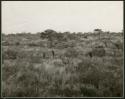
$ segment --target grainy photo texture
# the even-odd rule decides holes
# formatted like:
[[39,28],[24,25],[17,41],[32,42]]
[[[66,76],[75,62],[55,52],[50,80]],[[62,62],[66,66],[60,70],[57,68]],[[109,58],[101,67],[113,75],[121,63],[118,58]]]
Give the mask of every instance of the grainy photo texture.
[[2,9],[2,31],[1,35],[2,37],[1,41],[2,51],[2,55],[1,72],[2,76],[1,82],[2,86],[1,90],[2,94],[2,97],[84,97],[123,97],[123,72],[124,74],[123,65],[123,51],[124,45],[123,24],[123,1],[1,1]]

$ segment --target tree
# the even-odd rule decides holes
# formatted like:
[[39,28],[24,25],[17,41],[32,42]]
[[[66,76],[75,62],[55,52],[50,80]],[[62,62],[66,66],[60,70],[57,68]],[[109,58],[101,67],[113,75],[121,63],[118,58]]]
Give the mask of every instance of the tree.
[[51,29],[49,29],[45,30],[45,31],[41,33],[41,38],[45,39],[45,38],[51,41],[54,37],[57,32]]
[[43,31],[48,34],[49,33],[53,34],[51,33],[57,33],[57,32],[51,29],[46,29],[48,30]]
[[102,32],[102,30],[100,29],[94,29],[94,33],[95,33],[99,34],[99,40],[100,38],[101,35],[100,35]]

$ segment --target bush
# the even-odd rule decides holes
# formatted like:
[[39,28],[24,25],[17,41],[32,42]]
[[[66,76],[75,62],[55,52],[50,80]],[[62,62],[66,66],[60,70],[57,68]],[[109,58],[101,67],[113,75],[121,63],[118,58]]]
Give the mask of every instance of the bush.
[[64,56],[71,58],[76,58],[79,54],[79,52],[76,52],[78,51],[72,48],[68,48],[64,54]]
[[96,56],[101,57],[105,56],[106,51],[105,50],[103,47],[104,46],[99,46],[95,48],[93,48],[91,52],[87,53],[87,55],[91,57]]
[[16,59],[17,57],[18,52],[12,49],[8,49],[7,51],[3,51],[3,55],[2,53],[3,59]]
[[11,44],[7,41],[2,41],[2,45],[5,46],[7,46]]

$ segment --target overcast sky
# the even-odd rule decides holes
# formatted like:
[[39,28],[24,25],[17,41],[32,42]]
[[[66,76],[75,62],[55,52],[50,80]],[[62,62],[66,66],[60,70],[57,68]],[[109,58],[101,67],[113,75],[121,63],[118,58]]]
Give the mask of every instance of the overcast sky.
[[113,31],[118,32],[122,30],[123,30],[123,1],[2,1],[2,32],[7,34],[9,33],[26,32],[30,32],[34,33],[43,31],[47,29],[55,29],[53,30],[64,32],[64,31],[77,32],[90,32],[94,30],[92,29],[99,28],[100,28],[105,31]]

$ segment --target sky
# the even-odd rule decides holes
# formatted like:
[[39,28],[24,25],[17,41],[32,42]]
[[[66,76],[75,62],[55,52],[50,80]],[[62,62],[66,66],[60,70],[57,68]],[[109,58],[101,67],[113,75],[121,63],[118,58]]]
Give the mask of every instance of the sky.
[[73,32],[92,32],[94,29],[99,28],[103,30],[104,31],[121,32],[123,29],[123,1],[2,1],[2,33],[8,34],[11,33],[32,32],[31,33],[41,32],[47,29],[52,29],[59,32],[64,32],[68,31]]

